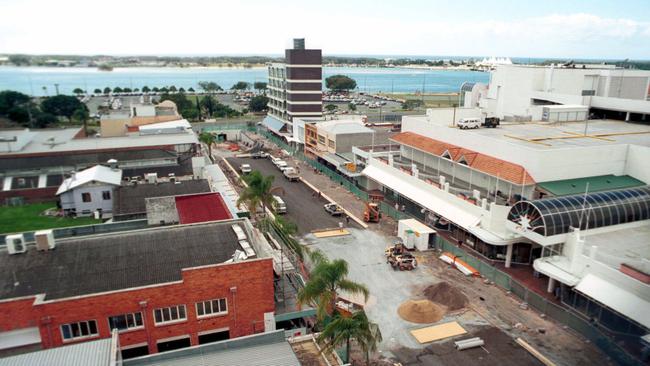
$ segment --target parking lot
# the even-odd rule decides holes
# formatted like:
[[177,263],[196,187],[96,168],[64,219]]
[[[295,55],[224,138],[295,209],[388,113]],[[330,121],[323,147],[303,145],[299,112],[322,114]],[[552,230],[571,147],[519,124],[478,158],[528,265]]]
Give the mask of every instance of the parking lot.
[[[235,158],[228,158],[229,163],[237,170],[243,164],[250,164],[253,170],[259,170],[264,176],[273,175],[275,178],[273,186],[280,187],[284,190],[284,194],[277,194],[285,201],[287,208],[286,218],[297,224],[299,233],[301,236],[309,233],[315,230],[339,227],[339,222],[345,222],[345,217],[332,217],[324,210],[323,205],[327,203],[325,199],[314,195],[314,191],[302,182],[291,182],[286,179],[280,171],[269,159]],[[293,165],[289,158],[286,163]],[[352,219],[349,225],[353,225]]]

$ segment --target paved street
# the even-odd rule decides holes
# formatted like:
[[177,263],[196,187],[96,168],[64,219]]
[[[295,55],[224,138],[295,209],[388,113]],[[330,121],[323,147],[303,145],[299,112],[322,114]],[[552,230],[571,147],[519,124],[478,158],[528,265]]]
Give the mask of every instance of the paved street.
[[[285,202],[287,206],[287,212],[284,216],[291,221],[297,224],[301,236],[309,233],[314,230],[338,227],[338,223],[345,220],[343,217],[337,218],[331,216],[324,210],[323,205],[328,202],[323,198],[318,198],[313,195],[313,190],[301,182],[289,182],[282,174],[272,163],[269,159],[233,158],[228,158],[228,160],[235,169],[239,169],[240,165],[244,163],[250,164],[253,170],[258,170],[264,175],[275,175],[274,186],[284,188],[284,195],[279,194]],[[287,159],[287,163],[291,163],[291,159]]]

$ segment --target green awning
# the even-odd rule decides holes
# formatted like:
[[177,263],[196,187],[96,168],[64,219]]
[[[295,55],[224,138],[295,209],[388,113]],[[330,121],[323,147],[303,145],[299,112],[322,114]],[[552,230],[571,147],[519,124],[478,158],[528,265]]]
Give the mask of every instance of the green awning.
[[620,189],[642,186],[647,184],[628,175],[614,176],[616,175],[604,175],[581,178],[554,181],[538,183],[538,188],[542,191],[546,192],[554,196],[561,196],[579,194],[586,192],[587,187],[587,183],[589,183],[588,192],[595,192]]

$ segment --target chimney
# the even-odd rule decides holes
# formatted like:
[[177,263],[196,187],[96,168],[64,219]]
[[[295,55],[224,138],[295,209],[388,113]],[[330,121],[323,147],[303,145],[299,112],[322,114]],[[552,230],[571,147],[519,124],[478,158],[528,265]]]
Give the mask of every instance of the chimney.
[[305,39],[303,38],[294,38],[293,41],[294,49],[297,50],[304,50],[305,48]]

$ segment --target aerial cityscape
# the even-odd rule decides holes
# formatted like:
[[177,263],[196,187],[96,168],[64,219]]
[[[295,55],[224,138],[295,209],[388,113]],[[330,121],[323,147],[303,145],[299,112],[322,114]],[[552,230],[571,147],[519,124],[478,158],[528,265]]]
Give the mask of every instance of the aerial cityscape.
[[275,365],[279,366],[650,365],[650,40],[650,8],[644,0],[450,2],[410,0],[403,3],[330,1],[136,2],[7,0],[0,3],[0,366],[172,366]]

